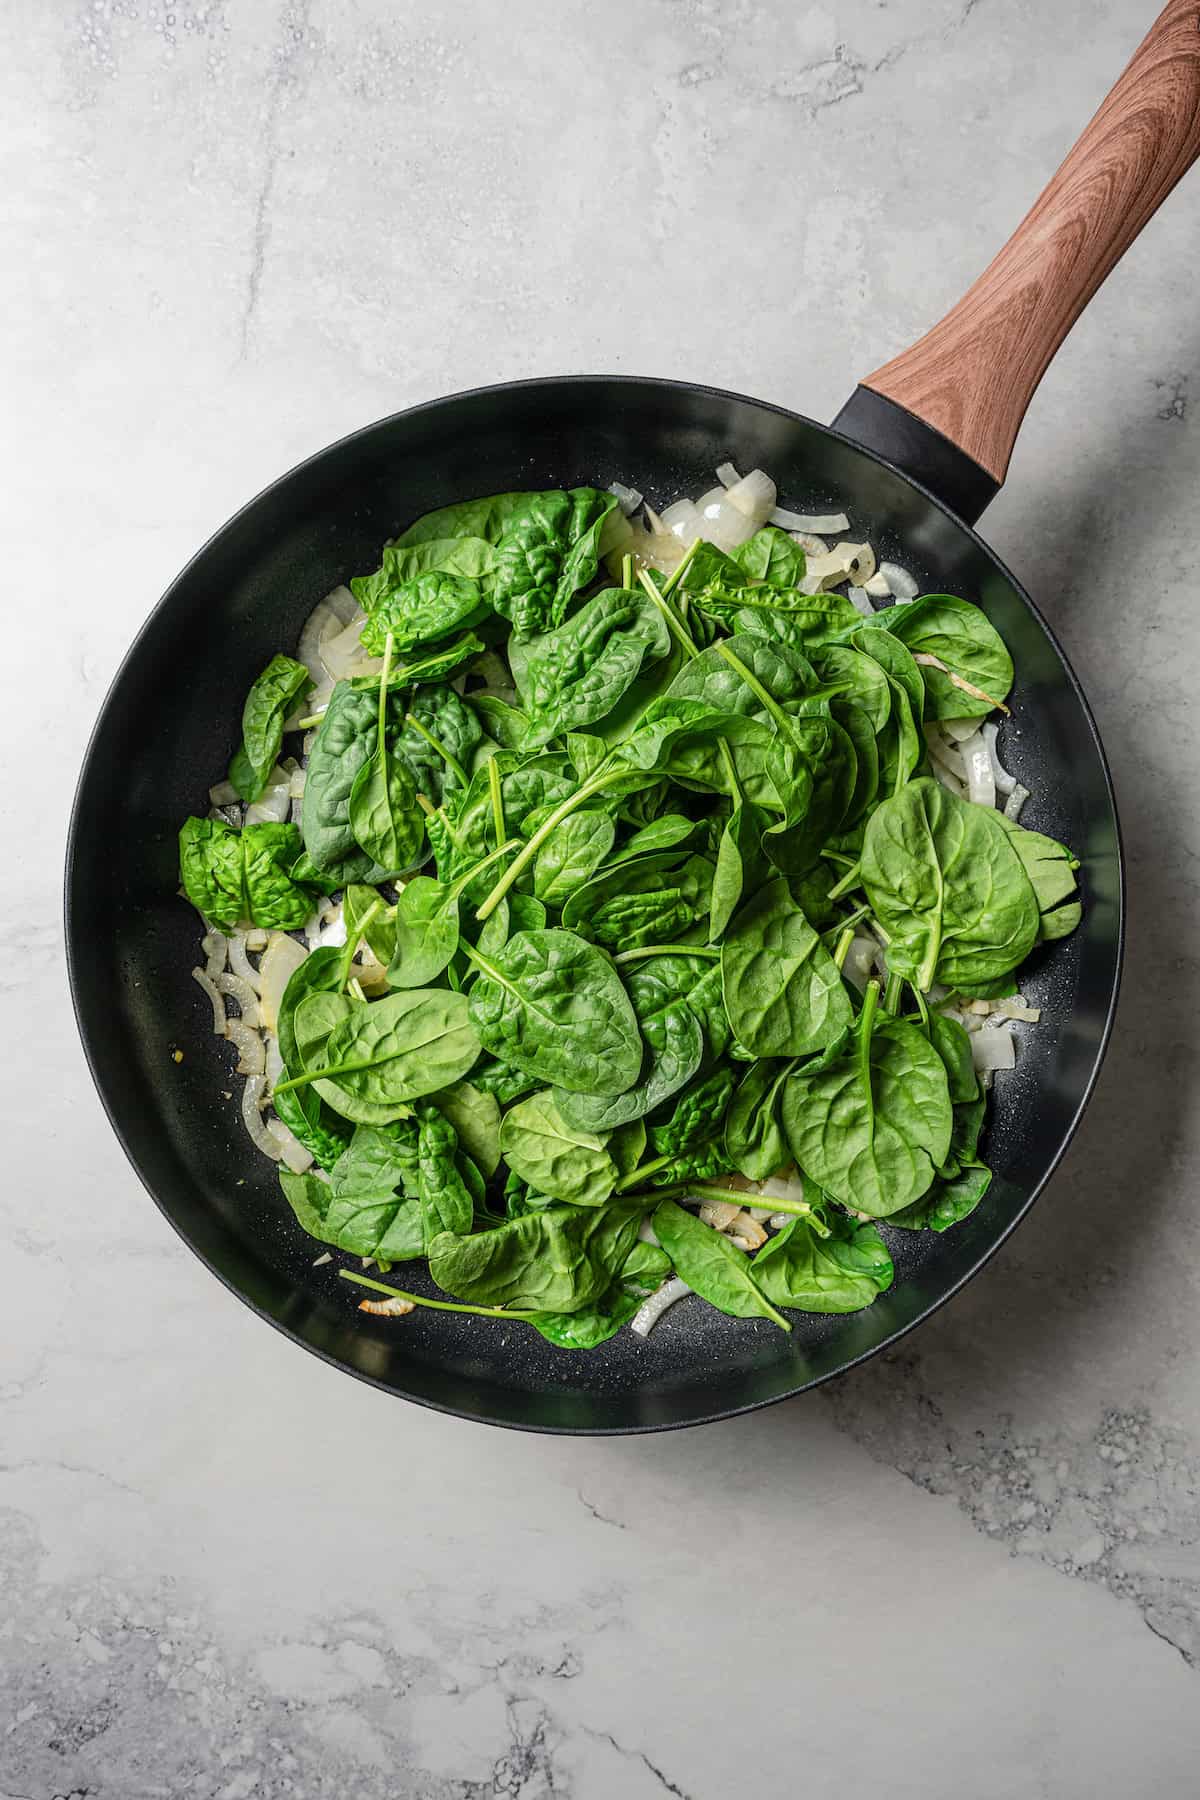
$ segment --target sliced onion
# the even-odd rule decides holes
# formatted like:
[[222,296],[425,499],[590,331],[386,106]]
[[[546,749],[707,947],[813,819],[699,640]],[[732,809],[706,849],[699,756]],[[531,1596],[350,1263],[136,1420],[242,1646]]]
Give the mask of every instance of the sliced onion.
[[1003,812],[1005,817],[1014,822],[1018,821],[1025,802],[1030,798],[1029,791],[1021,783],[1016,782],[1004,805]]
[[292,1173],[305,1174],[313,1165],[314,1157],[295,1137],[285,1124],[275,1116],[265,1121],[267,1131],[278,1147],[280,1158]]
[[873,616],[874,608],[868,593],[864,587],[851,585],[848,590],[848,597],[859,613],[866,617]]
[[224,934],[214,927],[209,930],[202,939],[202,949],[206,957],[205,972],[211,982],[226,968],[228,957],[228,942]]
[[731,551],[754,535],[758,525],[729,498],[733,490],[727,491],[719,486],[704,494],[695,503],[695,509],[701,520],[697,534],[726,551]]
[[743,1208],[725,1229],[724,1234],[739,1247],[750,1253],[761,1247],[766,1241],[767,1235],[761,1224],[756,1221]]
[[269,1093],[284,1074],[284,1064],[277,1037],[272,1033],[264,1033],[265,1067],[264,1072],[266,1076]]
[[795,1215],[785,1212],[779,1212],[771,1215],[767,1222],[770,1229],[775,1231],[782,1230],[788,1225],[794,1222]]
[[247,952],[247,935],[238,932],[231,935],[229,942],[229,964],[232,971],[243,978],[257,993],[261,986],[259,971],[250,964]]
[[378,674],[382,668],[382,659],[368,656],[364,650],[359,635],[366,616],[360,613],[337,634],[324,640],[320,648],[321,659],[329,675],[335,681],[358,675]]
[[644,1338],[648,1336],[665,1312],[676,1302],[692,1291],[679,1277],[672,1277],[644,1302],[630,1322],[630,1328],[633,1333]]
[[241,976],[230,973],[222,973],[215,977],[214,984],[220,993],[237,1001],[240,1011],[240,1021],[256,1031],[261,1024],[257,991]]
[[238,1048],[239,1056],[236,1072],[253,1076],[265,1076],[265,1047],[258,1031],[239,1020],[227,1019],[224,1036]]
[[812,532],[820,534],[832,534],[849,529],[849,518],[843,513],[820,515],[805,515],[777,506],[771,514],[769,522],[791,532]]
[[[269,933],[264,928],[251,926],[244,934],[246,949],[251,952],[259,953],[266,948]],[[256,975],[257,971],[251,970],[252,978]]]
[[310,614],[301,632],[295,658],[307,667],[315,682],[321,684],[325,682],[326,674],[320,655],[321,638],[350,621],[358,606],[348,588],[339,587],[319,601]]
[[855,936],[852,940],[843,963],[842,972],[846,979],[861,993],[866,992],[877,953],[880,947],[873,938]]
[[306,769],[298,764],[290,773],[289,778],[290,795],[294,798],[299,798],[303,796],[306,779]]
[[260,1074],[253,1074],[245,1081],[241,1101],[241,1112],[244,1126],[258,1149],[274,1161],[281,1161],[281,1149],[267,1128],[261,1115],[265,1094],[265,1077]]
[[929,723],[922,728],[932,759],[953,776],[960,785],[965,785],[967,777],[967,770],[962,754],[955,746],[948,744],[937,723]]
[[971,718],[957,719],[939,719],[937,722],[945,736],[955,744],[961,745],[968,739],[974,736],[980,728],[980,719],[976,716]]
[[907,602],[918,596],[920,586],[908,571],[890,560],[879,563],[878,574],[886,580],[889,592],[899,601]]
[[863,585],[866,593],[874,599],[888,598],[892,594],[887,579],[877,570]]
[[327,678],[323,678],[318,685],[309,691],[306,697],[297,702],[285,719],[283,728],[285,733],[292,733],[299,729],[303,720],[322,716],[327,708],[333,692],[333,684]]
[[737,484],[741,479],[739,472],[731,462],[726,461],[718,466],[715,472],[719,483],[727,489]]
[[735,1201],[726,1202],[722,1201],[702,1200],[699,1207],[699,1218],[706,1224],[719,1231],[723,1231],[743,1212],[740,1204]]
[[217,808],[240,804],[240,796],[238,790],[228,781],[223,781],[211,787],[209,791],[210,804]]
[[227,1020],[223,997],[204,969],[197,967],[191,971],[192,977],[204,991],[210,1000],[213,1012],[213,1031],[215,1035],[225,1036]]
[[1008,997],[993,1003],[992,1009],[993,1015],[1008,1019],[1032,1023],[1040,1021],[1043,1009],[1028,1004],[1023,995]]
[[982,735],[991,760],[994,782],[998,793],[1005,796],[1010,795],[1016,786],[1016,779],[1001,763],[997,746],[998,728],[997,722],[989,720],[982,727]]
[[966,769],[968,796],[970,802],[994,809],[996,805],[996,790],[991,759],[981,731],[977,731],[973,736],[962,743],[960,752]]
[[277,1027],[279,1009],[288,983],[295,971],[306,959],[306,948],[284,932],[274,932],[262,957],[259,971],[262,1025],[273,1032]]
[[805,551],[806,557],[827,555],[829,547],[825,539],[810,533],[800,532],[794,532],[789,534],[791,541],[795,542]]
[[988,1023],[971,1037],[971,1049],[974,1066],[977,1072],[1012,1069],[1015,1065],[1015,1045],[1010,1024],[998,1025]]
[[364,943],[353,964],[353,971],[365,993],[375,994],[384,992],[389,987],[387,966],[379,961],[369,946]]
[[268,822],[285,822],[289,815],[291,799],[290,776],[276,766],[268,778],[268,782],[259,798],[248,806],[245,817],[245,825]]
[[661,522],[664,528],[679,539],[685,546],[691,544],[696,538],[705,536],[704,523],[696,506],[690,499],[684,498],[667,507],[661,516]]
[[628,549],[633,538],[635,529],[622,507],[618,506],[606,516],[601,527],[598,543],[598,554],[604,557],[614,556],[619,559]]
[[949,791],[962,799],[966,799],[966,786],[965,782],[960,781],[940,762],[935,758],[933,762],[933,772],[936,779]]
[[726,490],[729,503],[753,523],[754,529],[758,530],[767,523],[775,507],[777,495],[775,482],[762,470],[755,468]]
[[345,918],[342,906],[334,903],[330,908],[324,919],[319,940],[319,947],[324,948],[345,946],[347,935]]
[[636,512],[643,504],[643,495],[638,491],[614,480],[608,483],[607,490],[616,497],[621,511],[627,518]]

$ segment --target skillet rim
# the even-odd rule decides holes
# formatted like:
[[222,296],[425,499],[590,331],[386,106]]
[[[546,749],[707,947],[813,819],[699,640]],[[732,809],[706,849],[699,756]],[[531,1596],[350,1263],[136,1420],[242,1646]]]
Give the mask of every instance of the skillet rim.
[[[1025,1219],[1061,1164],[1093,1095],[1111,1041],[1124,968],[1127,892],[1125,849],[1112,774],[1091,706],[1066,652],[1030,594],[973,527],[900,466],[849,435],[787,407],[732,390],[669,377],[578,373],[532,377],[481,385],[419,402],[363,425],[315,451],[263,487],[216,528],[172,580],[142,622],[113,676],[90,731],[73,795],[66,842],[63,901],[67,974],[74,1016],[89,1073],[109,1123],[134,1173],[176,1235],[228,1292],[286,1338],[334,1368],[388,1394],[437,1413],[501,1429],[556,1436],[623,1437],[711,1424],[773,1406],[819,1387],[876,1356],[916,1330],[974,1279]],[[1098,761],[1112,817],[1116,849],[1116,929],[1111,989],[1092,1065],[1081,1095],[1057,1147],[1024,1203],[973,1263],[919,1314],[864,1351],[775,1395],[676,1419],[617,1425],[560,1425],[500,1418],[407,1392],[392,1382],[347,1363],[332,1352],[314,1344],[245,1293],[197,1246],[146,1175],[117,1117],[116,1103],[107,1086],[98,1032],[85,1016],[79,974],[83,945],[77,944],[76,889],[83,876],[78,851],[79,826],[99,740],[117,706],[125,677],[138,659],[144,639],[184,582],[227,530],[297,475],[395,420],[415,418],[451,403],[579,382],[594,382],[634,388],[660,388],[748,405],[826,434],[900,477],[974,543],[1021,599],[1055,651],[1080,708]]]

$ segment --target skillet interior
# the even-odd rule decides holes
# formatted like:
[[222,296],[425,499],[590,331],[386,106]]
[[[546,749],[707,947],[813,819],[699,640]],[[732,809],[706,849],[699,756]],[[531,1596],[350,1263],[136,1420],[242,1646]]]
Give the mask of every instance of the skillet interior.
[[[1091,716],[1064,658],[1023,592],[974,535],[896,471],[818,424],[748,399],[684,384],[600,377],[513,384],[452,397],[387,419],[322,452],[254,500],[202,550],[165,595],[127,657],[101,713],[82,773],[67,862],[67,927],[72,987],[85,1048],[108,1114],[144,1184],[184,1239],[237,1294],[298,1341],[362,1377],[419,1402],[494,1423],[552,1431],[626,1431],[677,1426],[765,1404],[830,1376],[913,1325],[976,1270],[1026,1210],[1064,1149],[1103,1054],[1119,974],[1122,900],[1119,834],[1108,775]],[[1023,822],[1066,839],[1082,858],[1083,928],[1037,955],[1022,986],[1046,1009],[1040,1026],[1024,1029],[1019,1066],[997,1088],[983,1149],[997,1176],[978,1213],[946,1236],[889,1232],[898,1272],[894,1289],[861,1315],[799,1319],[789,1337],[768,1324],[727,1319],[693,1300],[677,1305],[645,1344],[626,1332],[587,1354],[558,1351],[530,1330],[440,1314],[377,1322],[355,1312],[356,1295],[294,1226],[269,1165],[249,1144],[239,1120],[231,1048],[210,1035],[207,1002],[188,975],[198,956],[197,917],[177,895],[176,830],[227,767],[247,686],[276,649],[292,647],[308,610],[337,582],[375,566],[382,541],[432,506],[493,491],[626,480],[657,503],[706,487],[723,459],[771,472],[787,505],[844,506],[856,532],[911,568],[926,589],[954,591],[982,604],[1008,642],[1017,668],[1013,719],[1000,734],[1005,761],[1033,792]]]

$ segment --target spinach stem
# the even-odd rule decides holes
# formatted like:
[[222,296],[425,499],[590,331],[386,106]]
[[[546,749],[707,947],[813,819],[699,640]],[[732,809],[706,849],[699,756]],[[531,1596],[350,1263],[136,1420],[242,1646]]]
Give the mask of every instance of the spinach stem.
[[323,721],[326,708],[319,712],[308,716],[298,721],[294,729],[303,732],[317,728]]
[[673,593],[693,560],[703,540],[701,537],[697,537],[691,543],[678,564],[668,577],[661,591],[662,598],[666,599]]
[[[704,1200],[736,1202],[744,1206],[769,1206],[775,1211],[788,1213],[797,1216],[811,1216],[815,1209],[806,1202],[775,1198],[723,1187],[717,1184],[700,1182],[678,1183],[678,1192]],[[665,1187],[656,1191],[659,1198],[673,1194],[673,1189]]]
[[636,1187],[638,1183],[668,1164],[673,1159],[671,1155],[662,1155],[640,1166],[615,1186],[614,1193],[623,1194]]
[[827,898],[831,901],[837,900],[860,885],[861,873],[861,863],[855,862],[835,886],[830,889]]
[[479,875],[521,844],[520,837],[514,837],[499,845],[476,863],[450,884],[450,896],[456,899]]
[[697,956],[715,961],[720,959],[720,951],[714,947],[669,942],[636,948],[616,954],[612,961],[619,967],[645,958],[671,954]]
[[780,731],[794,748],[799,746],[791,727],[791,721],[781,705],[760,680],[728,646],[726,642],[719,640],[714,646],[719,654],[738,675],[769,713]]
[[924,994],[914,983],[910,982],[908,984],[916,1001],[923,1028],[928,1036],[930,1023],[930,1017],[929,1008]]
[[687,655],[694,660],[699,654],[698,646],[679,619],[673,607],[666,602],[647,570],[643,568],[639,572],[639,579],[644,589],[663,618],[670,632]]
[[386,716],[388,692],[388,682],[394,643],[394,633],[388,632],[385,641],[382,666],[380,676],[378,710],[378,750],[382,757],[386,752]]
[[873,978],[868,984],[864,998],[858,1026],[859,1075],[865,1095],[871,1135],[873,1140],[875,1115],[871,1071],[871,1043],[880,992],[879,982]]
[[468,778],[462,765],[453,754],[409,711],[405,716],[405,723],[416,731],[435,751],[443,760],[465,789],[469,784]]
[[894,973],[889,973],[882,999],[882,1006],[883,1010],[893,1015],[897,1012],[904,984],[902,978]]
[[622,556],[621,573],[621,587],[626,590],[632,590],[634,577],[633,570],[633,555],[627,552]]
[[495,757],[491,757],[487,763],[489,788],[497,847],[503,844],[507,835],[500,774]]
[[626,767],[599,770],[556,807],[527,841],[474,915],[480,924],[486,920],[555,828],[590,798],[633,772]]
[[384,901],[378,897],[355,924],[354,932],[348,933],[342,962],[339,973],[338,987],[344,989],[350,978],[351,969],[357,948],[365,933],[367,927],[380,912],[384,910]]
[[865,904],[852,912],[849,916],[836,921],[834,925],[825,929],[820,935],[823,939],[835,937],[845,928],[857,926],[870,912],[870,906]]
[[338,1274],[344,1279],[355,1284],[390,1296],[407,1300],[417,1307],[480,1316],[526,1321],[536,1316],[533,1312],[475,1306],[462,1303],[438,1301],[393,1287],[352,1270],[341,1269]]
[[854,937],[854,929],[852,924],[844,927],[833,954],[832,959],[840,972],[843,968],[844,961]]
[[726,737],[721,733],[718,737],[718,744],[734,808],[738,808],[742,803],[743,795],[736,769],[736,765]]

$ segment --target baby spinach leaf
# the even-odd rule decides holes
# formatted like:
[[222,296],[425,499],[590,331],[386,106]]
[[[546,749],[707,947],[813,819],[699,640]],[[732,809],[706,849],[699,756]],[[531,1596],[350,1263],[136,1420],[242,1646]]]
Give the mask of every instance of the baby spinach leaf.
[[477,581],[491,573],[497,561],[494,546],[481,538],[465,535],[428,535],[418,542],[389,544],[383,551],[380,569],[370,576],[352,578],[349,584],[353,596],[366,613],[371,614],[384,605],[392,592],[420,576],[436,571]]
[[730,553],[732,560],[753,580],[778,588],[795,589],[807,573],[805,551],[778,527],[766,526]]
[[721,1312],[741,1318],[766,1317],[785,1330],[790,1330],[789,1322],[779,1314],[755,1282],[747,1256],[722,1235],[671,1200],[661,1201],[653,1216],[654,1231],[682,1280]]
[[540,1092],[518,1103],[505,1114],[500,1127],[500,1150],[509,1167],[534,1190],[571,1205],[599,1206],[609,1199],[619,1175],[600,1135],[570,1125],[560,1112],[553,1092]]
[[569,815],[554,829],[538,851],[533,864],[534,894],[543,904],[561,908],[573,892],[593,875],[608,855],[615,841],[616,825],[610,814],[592,809],[584,809]]
[[346,681],[337,683],[316,735],[308,760],[303,798],[301,828],[305,849],[318,869],[337,868],[343,881],[365,881],[384,878],[372,857],[358,846],[350,820],[350,796],[357,777],[374,755],[378,733],[378,682],[371,691],[358,691]]
[[814,865],[824,844],[843,824],[855,797],[858,767],[853,741],[835,720],[816,711],[824,702],[803,702],[781,714],[787,723],[776,738],[768,758],[768,771],[784,811],[783,819],[769,828],[763,844],[774,865],[785,875],[800,876]]
[[373,1108],[368,1122],[378,1122],[378,1108],[401,1117],[408,1101],[444,1088],[466,1075],[479,1054],[479,1043],[469,1020],[466,996],[450,991],[431,989],[392,994],[370,1005],[354,1004],[329,1034],[319,1065],[302,1043],[305,1024],[316,1004],[338,998],[330,995],[312,996],[297,1009],[296,1028],[307,1071],[294,1081],[297,1085],[319,1077],[321,1094],[345,1117],[358,1117],[355,1107]]
[[180,872],[186,896],[214,925],[227,930],[244,921],[263,928],[294,930],[303,925],[313,912],[313,895],[293,879],[292,871],[301,852],[300,836],[295,825],[267,822],[251,825],[239,832],[220,820],[190,817],[179,832]]
[[1053,940],[1070,934],[1080,922],[1083,910],[1077,898],[1076,875],[1078,861],[1065,845],[1045,835],[1024,828],[997,812],[996,818],[1020,858],[1035,895],[1039,909],[1039,941]]
[[424,1246],[431,1244],[442,1231],[464,1235],[470,1232],[474,1213],[474,1202],[457,1161],[458,1139],[453,1125],[431,1100],[417,1102],[418,1136],[418,1191]]
[[464,771],[469,769],[484,734],[475,710],[450,687],[427,688],[412,697],[406,716],[405,728],[393,746],[397,754],[407,763],[418,789],[439,805],[454,788],[468,785],[460,780],[455,764]]
[[431,645],[462,627],[477,624],[489,611],[480,581],[442,571],[417,574],[388,588],[374,603],[360,633],[360,640],[369,655],[382,656],[388,635],[393,637],[395,649],[403,653],[421,645]]
[[701,856],[668,852],[647,856],[604,872],[575,890],[563,907],[563,925],[614,949],[632,949],[656,942],[677,942],[689,929],[703,921],[707,913],[714,871],[713,864]]
[[878,806],[867,826],[862,847],[862,882],[875,915],[889,935],[888,967],[926,991],[934,980],[969,992],[973,982],[994,979],[1019,965],[1037,940],[1040,924],[1038,902],[1021,860],[996,812],[957,798],[933,778],[920,778]]
[[425,836],[424,822],[410,770],[403,759],[381,742],[356,774],[349,798],[348,813],[350,828],[359,847],[389,877],[400,875],[420,860]]
[[779,1173],[791,1158],[779,1119],[779,1107],[783,1086],[795,1065],[794,1061],[759,1060],[751,1064],[742,1078],[725,1115],[724,1144],[731,1166],[749,1180],[764,1181]]
[[639,1239],[632,1247],[621,1269],[621,1282],[632,1284],[647,1291],[651,1290],[672,1273],[672,1265],[670,1257],[662,1247]]
[[735,917],[722,944],[721,963],[725,1007],[735,1036],[755,1057],[798,1057],[827,1046],[850,1025],[853,1014],[840,972],[780,877],[756,892]]
[[242,721],[243,735],[242,743],[231,764],[230,780],[245,802],[259,800],[282,746],[284,721],[294,704],[312,686],[312,678],[306,666],[286,656],[276,654],[252,686],[244,704]]
[[793,1073],[785,1084],[781,1106],[784,1131],[797,1164],[840,1204],[878,1218],[900,1210],[927,1191],[949,1148],[952,1119],[946,1072],[940,1057],[916,1025],[897,1019],[876,1023],[878,984],[870,983],[856,1027],[816,1059]]
[[889,1217],[888,1224],[911,1230],[926,1229],[942,1232],[965,1219],[976,1209],[988,1190],[993,1172],[981,1163],[966,1167],[953,1178],[936,1180],[926,1195],[914,1203]]
[[[402,656],[393,663],[389,671],[388,683],[390,690],[443,682],[485,649],[484,641],[472,631],[466,631],[453,640],[418,650],[407,657]],[[351,677],[351,685],[358,691],[376,690],[377,680],[373,675]]]
[[469,1080],[464,1079],[434,1093],[432,1099],[454,1127],[459,1145],[470,1157],[487,1180],[495,1174],[500,1160],[499,1128],[500,1124],[500,1111],[496,1096]]
[[826,1220],[826,1235],[819,1233],[808,1219],[797,1217],[767,1242],[754,1258],[750,1269],[761,1291],[777,1305],[826,1315],[862,1310],[891,1285],[895,1273],[891,1257],[874,1225],[857,1223],[834,1211]]
[[671,638],[660,614],[645,592],[610,588],[596,595],[556,628],[512,643],[508,652],[513,676],[528,723],[523,748],[536,749],[549,740],[602,718],[612,710],[640,672],[644,662],[667,656]]
[[646,1048],[646,1059],[638,1082],[618,1096],[558,1091],[555,1096],[562,1116],[576,1126],[596,1132],[607,1132],[638,1119],[655,1109],[687,1083],[699,1068],[705,1046],[700,1023],[688,1004],[685,990],[694,984],[694,963],[683,957],[662,956],[632,967],[627,974],[627,989]]
[[[888,632],[899,639],[913,655],[934,655],[951,673],[933,665],[921,665],[926,694],[925,717],[930,718],[970,717],[985,714],[1006,700],[1013,681],[1013,665],[1006,646],[984,613],[970,602],[948,594],[930,594],[907,605],[890,607],[875,616]],[[981,691],[986,698],[968,692],[951,678],[956,675]]]
[[637,1119],[615,1128],[608,1137],[607,1149],[621,1177],[629,1176],[637,1167],[645,1151],[647,1140],[647,1131],[643,1120]]
[[359,1124],[350,1145],[331,1173],[330,1204],[325,1216],[326,1240],[355,1255],[379,1257],[389,1261],[411,1260],[424,1254],[424,1242],[417,1194],[419,1170],[417,1133],[409,1121],[381,1128]]
[[696,821],[679,813],[665,813],[649,821],[634,832],[619,851],[609,859],[611,867],[647,854],[675,849],[694,837],[697,831]]
[[[729,1063],[721,1062],[714,1067],[702,1068],[675,1098],[669,1110],[660,1109],[659,1118],[650,1123],[650,1140],[656,1159],[680,1158],[711,1145],[723,1157],[722,1131],[726,1111],[737,1081],[737,1073]],[[719,1160],[712,1171],[719,1172],[721,1165]],[[699,1178],[698,1169],[688,1171]],[[658,1179],[667,1179],[659,1170]]]
[[398,896],[396,905],[394,950],[388,970],[389,985],[402,988],[421,988],[436,980],[454,956],[459,944],[458,890],[456,886],[418,875],[407,881]]
[[843,641],[862,624],[862,618],[846,596],[828,592],[806,595],[794,590],[760,588],[736,595],[740,604],[729,620],[732,629],[738,633],[759,635],[807,656],[813,656],[820,647]]
[[710,943],[716,943],[723,935],[744,895],[752,893],[769,879],[770,866],[763,848],[763,835],[769,821],[768,815],[751,801],[742,800],[738,803],[723,827],[718,847],[711,897],[708,938]]
[[825,685],[840,687],[843,698],[854,703],[865,713],[876,736],[885,728],[891,715],[891,690],[888,676],[881,664],[852,644],[825,644],[813,649],[812,658],[818,677]]
[[313,1157],[318,1166],[329,1171],[349,1144],[349,1135],[344,1123],[320,1098],[311,1088],[285,1092],[276,1099],[272,1095],[272,1105],[281,1122],[289,1129],[297,1140]]
[[486,1050],[545,1082],[579,1092],[622,1093],[638,1079],[642,1060],[642,1042],[632,1005],[608,956],[567,929],[518,931],[492,961],[468,952],[481,971],[470,992],[470,1018]]
[[969,1035],[963,1026],[956,1020],[935,1011],[930,1013],[928,1034],[946,1069],[950,1099],[954,1105],[975,1100],[979,1093],[979,1082],[975,1071]]
[[471,1303],[550,1312],[578,1312],[606,1294],[637,1238],[641,1213],[627,1208],[611,1207],[589,1208],[554,1206],[530,1212],[501,1226],[465,1238],[446,1234],[435,1239],[428,1254],[432,1279],[447,1292]]
[[331,1242],[325,1231],[324,1222],[332,1192],[328,1182],[311,1173],[297,1174],[282,1168],[279,1172],[280,1187],[302,1229],[310,1236],[323,1243]]
[[473,693],[470,697],[472,706],[478,715],[491,738],[505,750],[516,750],[524,740],[528,727],[528,720],[524,712],[490,693]]
[[549,1342],[563,1349],[582,1350],[594,1348],[609,1339],[636,1314],[642,1303],[643,1295],[616,1281],[598,1301],[573,1313],[533,1312],[526,1320]]

